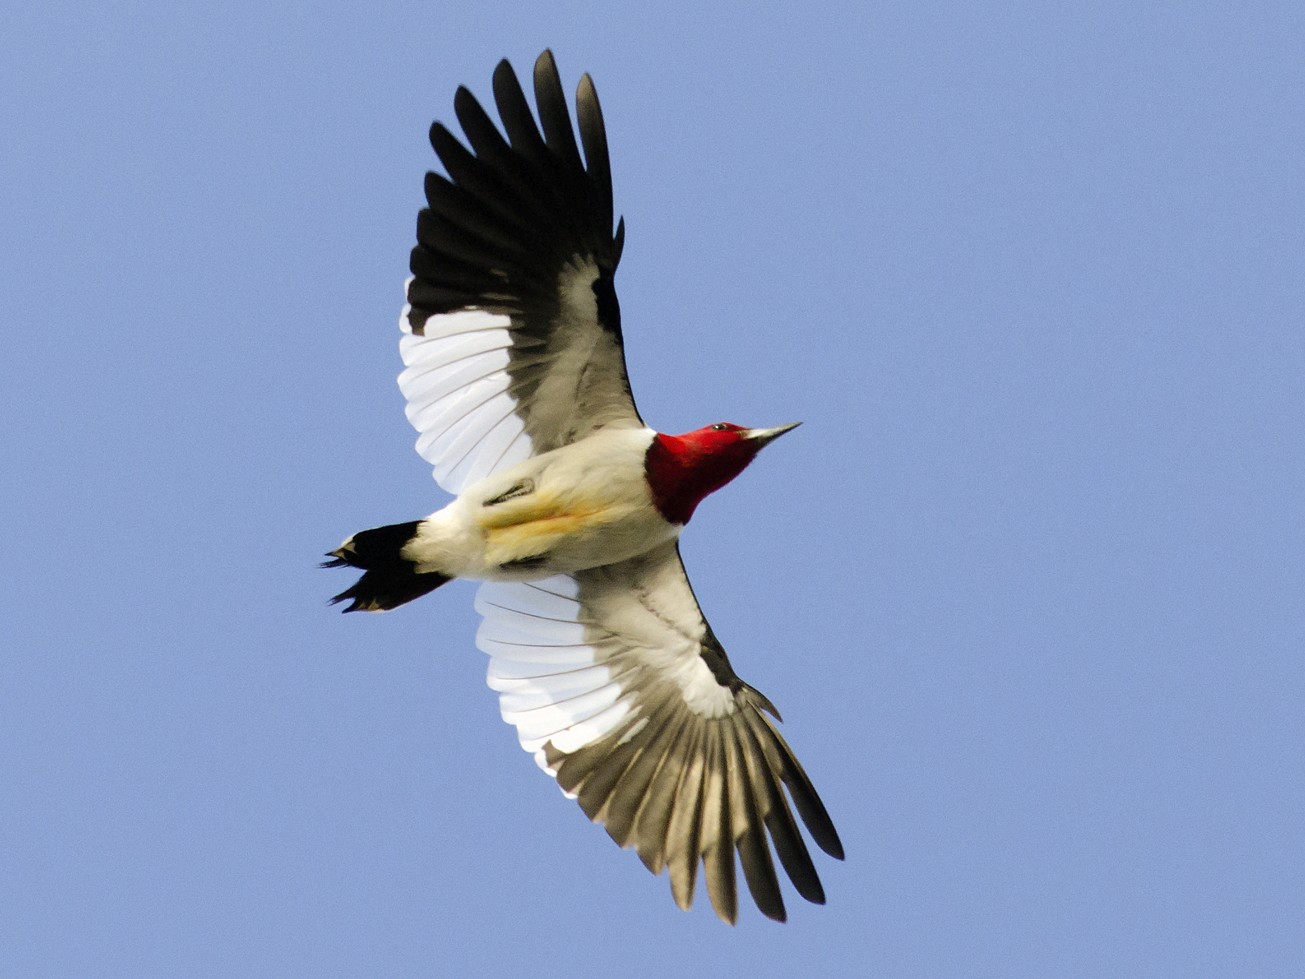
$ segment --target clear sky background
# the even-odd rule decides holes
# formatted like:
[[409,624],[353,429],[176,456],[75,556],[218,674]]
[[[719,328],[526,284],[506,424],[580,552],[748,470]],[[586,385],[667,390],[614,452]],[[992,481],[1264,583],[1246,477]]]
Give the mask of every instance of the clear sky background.
[[[1305,7],[1298,3],[1121,3],[626,4],[235,3],[31,3],[9,9],[0,38],[0,264],[4,583],[0,590],[0,974],[18,976],[1299,976],[1305,973],[1305,165]],[[433,117],[449,120],[458,83],[486,97],[500,56],[524,70],[551,45],[569,90],[588,69],[603,98],[627,246],[618,277],[633,384],[644,418],[672,432],[723,419],[757,425],[805,421],[693,519],[683,549],[696,590],[741,676],[769,695],[843,834],[848,861],[819,860],[830,903],[809,907],[789,889],[791,922],[778,927],[747,906],[735,930],[715,920],[704,895],[691,915],[533,767],[484,685],[470,585],[456,584],[389,616],[341,616],[324,601],[352,579],[315,564],[351,531],[419,516],[443,504],[401,411],[396,325]]]

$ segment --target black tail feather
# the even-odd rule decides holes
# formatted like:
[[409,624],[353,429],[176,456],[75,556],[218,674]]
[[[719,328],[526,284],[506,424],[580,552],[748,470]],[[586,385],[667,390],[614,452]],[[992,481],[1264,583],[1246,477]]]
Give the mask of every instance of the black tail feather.
[[338,549],[327,554],[331,560],[322,563],[322,567],[330,568],[348,566],[362,569],[365,573],[353,586],[330,599],[331,604],[352,600],[344,612],[363,611],[386,611],[396,608],[428,593],[452,578],[436,572],[416,572],[414,563],[402,556],[402,548],[416,535],[419,520],[359,532]]
[[389,611],[425,595],[452,579],[437,572],[421,573],[409,572],[403,573],[368,571],[350,588],[330,599],[330,604],[337,604],[347,600],[353,600],[343,612],[366,611]]

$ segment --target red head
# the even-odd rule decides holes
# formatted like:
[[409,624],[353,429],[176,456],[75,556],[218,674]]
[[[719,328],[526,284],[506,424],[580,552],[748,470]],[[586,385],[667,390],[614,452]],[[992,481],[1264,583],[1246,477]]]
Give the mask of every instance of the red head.
[[687,523],[698,504],[709,494],[724,486],[743,471],[765,445],[800,424],[792,423],[772,428],[752,429],[722,422],[680,435],[655,434],[646,456],[646,473],[657,509],[669,522],[680,524]]

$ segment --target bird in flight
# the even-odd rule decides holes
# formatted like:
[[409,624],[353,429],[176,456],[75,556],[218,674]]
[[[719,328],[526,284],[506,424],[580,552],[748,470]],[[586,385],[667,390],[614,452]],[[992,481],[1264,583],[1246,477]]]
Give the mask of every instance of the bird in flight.
[[607,136],[594,84],[585,74],[576,91],[579,146],[552,53],[546,50],[533,66],[538,125],[511,65],[502,60],[492,78],[501,131],[465,86],[453,100],[466,145],[437,121],[429,138],[448,176],[428,172],[401,322],[402,389],[420,453],[454,501],[426,518],[358,532],[328,554],[326,566],[360,568],[361,578],[332,601],[350,603],[344,611],[389,611],[457,577],[481,580],[475,606],[483,618],[476,644],[489,655],[488,685],[499,694],[502,715],[543,770],[623,847],[631,847],[654,875],[668,869],[673,898],[686,911],[692,903],[700,866],[715,913],[732,924],[738,915],[735,854],[760,912],[782,922],[786,914],[771,850],[803,899],[823,904],[825,894],[792,808],[822,851],[842,860],[843,848],[826,808],[774,723],[780,716],[769,700],[739,677],[697,604],[676,544],[699,503],[741,473],[763,447],[796,425],[752,429],[722,421],[678,436],[655,432],[638,416],[628,382],[614,275],[623,249],[624,221],[614,224]]

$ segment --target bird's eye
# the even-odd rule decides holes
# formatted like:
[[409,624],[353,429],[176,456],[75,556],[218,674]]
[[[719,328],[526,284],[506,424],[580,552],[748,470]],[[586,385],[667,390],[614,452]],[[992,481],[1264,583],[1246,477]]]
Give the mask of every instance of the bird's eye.
[[712,430],[717,431],[724,431],[728,430],[730,426],[726,423],[717,423],[712,426]]

